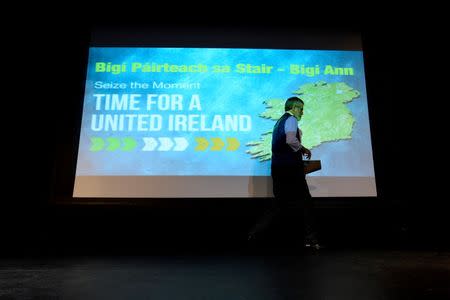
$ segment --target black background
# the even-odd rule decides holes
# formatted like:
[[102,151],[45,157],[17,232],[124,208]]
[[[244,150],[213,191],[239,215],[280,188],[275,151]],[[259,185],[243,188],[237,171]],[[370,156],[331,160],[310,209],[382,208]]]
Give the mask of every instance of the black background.
[[55,193],[71,193],[73,180],[90,31],[95,26],[168,28],[188,30],[193,27],[214,32],[245,31],[276,34],[306,30],[362,33],[375,166],[379,197],[350,199],[317,199],[318,217],[323,238],[331,246],[380,246],[385,245],[427,247],[448,246],[445,214],[447,209],[431,171],[440,162],[429,159],[420,118],[423,113],[423,102],[415,90],[409,67],[422,43],[419,31],[399,18],[400,12],[374,9],[370,17],[366,9],[341,10],[328,7],[325,14],[322,8],[270,5],[248,11],[228,3],[221,8],[203,7],[204,13],[194,6],[168,13],[166,7],[154,6],[146,9],[130,4],[127,10],[105,5],[69,6],[60,10],[46,11],[47,7],[36,7],[3,28],[9,33],[4,38],[11,55],[5,57],[5,66],[12,70],[4,100],[4,129],[13,136],[5,136],[5,181],[1,207],[3,251],[10,254],[104,252],[132,252],[174,249],[207,250],[239,249],[243,243],[242,236],[264,207],[267,201],[255,199],[183,199],[149,200],[144,206],[133,203],[125,205],[54,205]]

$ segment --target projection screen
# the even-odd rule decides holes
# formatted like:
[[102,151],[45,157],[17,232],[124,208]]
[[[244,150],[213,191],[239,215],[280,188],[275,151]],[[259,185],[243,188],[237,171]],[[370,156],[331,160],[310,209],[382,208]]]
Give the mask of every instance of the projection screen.
[[305,102],[304,113],[299,125],[303,133],[302,144],[312,150],[312,159],[320,160],[322,168],[306,176],[313,197],[364,197],[377,195],[376,189],[362,46],[359,36],[330,37],[322,36],[296,37],[296,42],[285,42],[278,45],[246,42],[238,43],[208,43],[208,39],[201,43],[189,42],[185,44],[162,38],[152,40],[148,34],[145,39],[137,39],[136,35],[109,31],[107,35],[94,34],[89,49],[73,197],[144,198],[195,198],[272,197],[270,172],[271,152],[271,132],[276,121],[284,112],[284,101],[291,96],[298,96]]

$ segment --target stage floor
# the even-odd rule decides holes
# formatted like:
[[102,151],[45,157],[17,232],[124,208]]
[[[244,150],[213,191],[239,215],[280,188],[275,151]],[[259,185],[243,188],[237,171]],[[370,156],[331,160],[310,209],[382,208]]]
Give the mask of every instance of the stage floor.
[[247,300],[298,299],[368,300],[375,299],[450,299],[450,251],[426,250],[383,250],[365,249],[351,250],[327,249],[317,252],[293,251],[253,252],[247,251],[228,253],[204,253],[176,254],[175,250],[171,254],[131,255],[75,255],[43,256],[31,258],[0,258],[0,299],[150,299],[154,300],[201,299]]

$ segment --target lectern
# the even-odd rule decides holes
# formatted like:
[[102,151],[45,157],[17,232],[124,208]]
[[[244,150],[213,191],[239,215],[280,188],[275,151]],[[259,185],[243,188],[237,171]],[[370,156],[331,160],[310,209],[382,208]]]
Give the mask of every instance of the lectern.
[[305,174],[311,173],[321,169],[321,161],[319,160],[304,160],[304,168]]

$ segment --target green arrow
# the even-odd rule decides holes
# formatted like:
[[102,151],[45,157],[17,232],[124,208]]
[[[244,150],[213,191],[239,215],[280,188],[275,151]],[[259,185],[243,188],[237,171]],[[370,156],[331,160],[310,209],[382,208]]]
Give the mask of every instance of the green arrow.
[[90,138],[92,146],[90,147],[90,151],[96,152],[102,150],[104,146],[104,140],[102,138],[96,137],[92,137]]
[[131,138],[123,138],[122,140],[124,144],[122,148],[122,151],[130,151],[134,149],[137,145],[137,141],[135,139]]
[[120,146],[120,142],[118,138],[114,138],[110,137],[107,139],[109,143],[108,147],[105,149],[108,151],[113,151],[117,150]]

